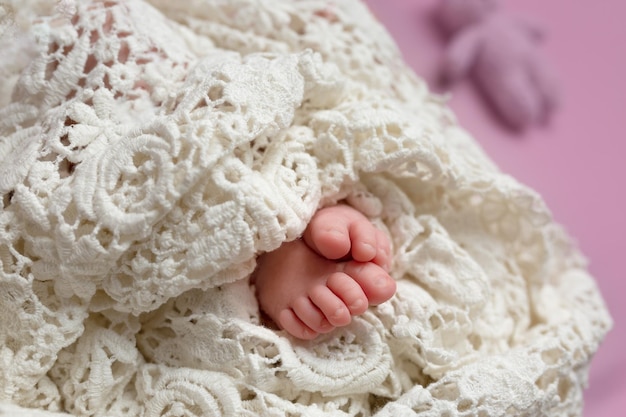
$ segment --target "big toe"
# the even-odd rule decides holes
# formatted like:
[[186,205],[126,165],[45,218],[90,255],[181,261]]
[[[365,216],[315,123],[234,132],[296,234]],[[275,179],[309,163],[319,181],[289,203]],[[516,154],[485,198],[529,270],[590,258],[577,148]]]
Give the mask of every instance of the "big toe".
[[309,247],[325,258],[333,260],[344,258],[350,254],[352,244],[350,238],[348,225],[344,218],[335,214],[332,210],[327,209],[319,212],[316,215],[311,221],[304,233],[304,240]]
[[329,259],[335,260],[349,258],[362,262],[370,261],[374,259],[377,253],[377,229],[363,214],[348,206],[338,205],[319,210],[311,221],[304,234],[305,242],[319,254]]
[[349,224],[349,233],[352,247],[351,250],[352,259],[359,262],[366,262],[374,260],[378,251],[378,230],[368,219],[357,219]]
[[372,262],[367,262],[363,263],[354,261],[344,263],[343,272],[352,278],[360,287],[367,298],[369,305],[378,305],[388,300],[395,294],[396,288],[396,283],[382,267]]

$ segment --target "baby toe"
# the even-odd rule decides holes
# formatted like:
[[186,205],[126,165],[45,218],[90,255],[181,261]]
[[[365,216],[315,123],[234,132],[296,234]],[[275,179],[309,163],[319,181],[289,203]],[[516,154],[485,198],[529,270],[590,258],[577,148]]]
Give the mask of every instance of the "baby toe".
[[367,262],[373,260],[377,254],[377,229],[369,220],[363,219],[355,220],[350,224],[349,230],[351,243],[351,254],[353,259],[360,262]]
[[309,294],[311,300],[324,315],[325,319],[334,327],[345,326],[351,322],[351,313],[343,300],[336,295],[329,287],[320,285],[312,289]]
[[326,333],[332,330],[334,327],[316,303],[307,297],[299,297],[292,305],[292,310],[300,321],[310,329],[317,333]]
[[281,328],[293,336],[300,339],[307,340],[311,340],[318,336],[318,333],[311,329],[298,318],[293,310],[289,309],[285,309],[280,312],[279,317],[279,324]]
[[368,298],[359,284],[350,276],[344,273],[338,272],[330,275],[327,281],[327,286],[335,295],[341,299],[349,311],[351,315],[358,315],[364,313],[368,307]]
[[376,229],[377,245],[377,252],[373,262],[382,267],[385,271],[389,272],[391,269],[392,258],[391,255],[391,245],[389,240],[386,234],[382,230]]
[[308,225],[303,237],[309,247],[325,258],[334,260],[343,258],[350,254],[351,244],[348,227],[348,223],[341,217],[336,215],[332,210],[326,209],[317,213]]
[[386,301],[394,295],[396,290],[396,283],[382,267],[372,262],[362,263],[352,261],[345,263],[344,272],[352,278],[359,286],[364,294],[370,305],[376,305]]

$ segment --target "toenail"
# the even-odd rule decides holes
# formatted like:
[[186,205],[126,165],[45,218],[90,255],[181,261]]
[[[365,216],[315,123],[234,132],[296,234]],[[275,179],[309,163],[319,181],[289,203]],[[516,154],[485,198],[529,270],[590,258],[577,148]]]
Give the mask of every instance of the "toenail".
[[341,307],[340,307],[338,308],[337,308],[333,316],[333,318],[339,318],[343,315],[344,311],[345,310]]
[[364,243],[362,244],[364,248],[364,249],[368,250],[375,251],[375,247],[372,245],[368,243]]
[[361,309],[359,308],[363,307],[364,303],[362,299],[359,299],[357,300],[351,304],[351,309],[354,310]]
[[338,236],[343,237],[345,234],[342,230],[333,228],[328,230],[329,233],[334,234]]
[[322,320],[322,323],[320,323],[320,329],[325,331],[326,330],[333,328],[333,325],[326,320]]
[[380,276],[375,280],[374,284],[375,286],[380,287],[386,286],[388,284],[388,280],[386,276]]

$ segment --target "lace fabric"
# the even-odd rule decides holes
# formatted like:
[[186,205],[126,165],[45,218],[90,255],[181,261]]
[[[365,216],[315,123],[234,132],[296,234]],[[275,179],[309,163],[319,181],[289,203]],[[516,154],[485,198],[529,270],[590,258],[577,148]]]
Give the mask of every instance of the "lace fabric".
[[[442,102],[407,68],[390,37],[358,1],[193,0],[188,2],[115,0],[55,4],[42,0],[6,4],[16,27],[0,41],[1,54],[15,54],[15,60],[0,65],[0,196],[0,414],[14,415],[143,416],[273,415],[278,416],[392,416],[580,415],[589,362],[612,321],[581,256],[536,193],[497,170]],[[315,210],[345,199],[391,235],[398,292],[391,300],[354,319],[352,324],[309,343],[263,327],[249,277],[257,256],[301,235]]]

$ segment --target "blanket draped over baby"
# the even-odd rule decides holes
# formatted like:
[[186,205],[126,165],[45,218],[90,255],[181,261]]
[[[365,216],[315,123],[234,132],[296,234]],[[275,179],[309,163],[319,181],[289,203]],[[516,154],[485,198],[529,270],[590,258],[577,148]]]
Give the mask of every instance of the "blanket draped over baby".
[[[156,416],[548,416],[580,414],[590,360],[612,321],[582,257],[552,217],[539,196],[495,167],[445,106],[405,64],[391,38],[357,0],[189,0],[113,0],[89,2],[12,1],[3,8],[13,23],[0,42],[0,332],[0,416]],[[309,342],[294,340],[285,333],[262,326],[250,278],[258,256],[300,236],[316,209],[342,201],[360,210],[391,237],[398,294],[345,326]]]

